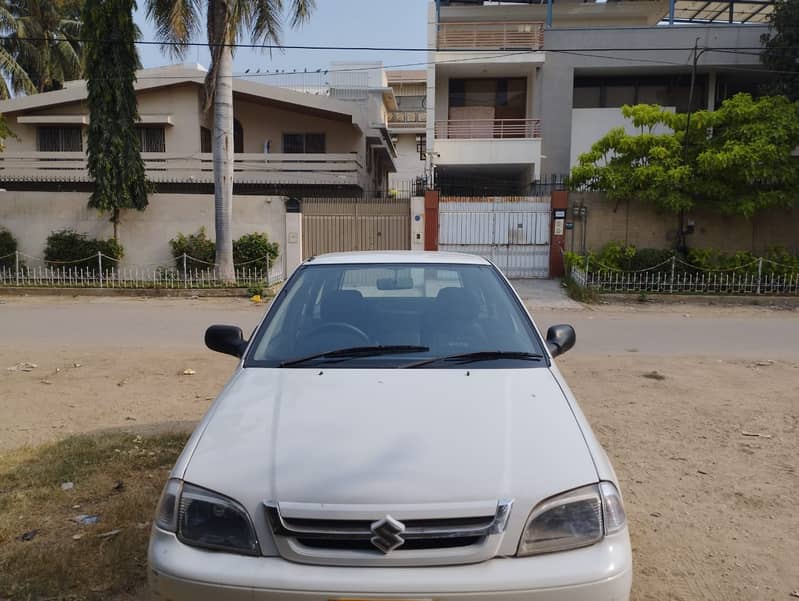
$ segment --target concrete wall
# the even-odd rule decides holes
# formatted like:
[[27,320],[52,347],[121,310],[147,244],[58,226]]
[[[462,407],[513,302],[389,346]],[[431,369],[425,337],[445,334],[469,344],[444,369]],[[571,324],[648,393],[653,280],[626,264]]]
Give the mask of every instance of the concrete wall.
[[[614,128],[622,127],[630,134],[640,133],[640,129],[634,127],[632,121],[624,118],[620,108],[590,108],[586,109],[572,109],[570,160],[570,168],[574,167],[577,163],[580,155],[590,150],[594,143]],[[658,126],[653,129],[653,134],[661,134],[672,130],[666,127]],[[673,112],[677,109],[673,107],[664,107],[664,109]]]
[[425,161],[421,159],[416,144],[416,134],[400,133],[396,134],[397,142],[395,146],[398,154],[396,161],[397,172],[389,175],[389,187],[399,186],[406,186],[408,182],[414,181],[418,177],[423,177],[425,170]]
[[[156,90],[139,92],[137,95],[139,115],[170,115],[172,125],[165,125],[165,136],[166,152],[192,154],[200,151],[200,86],[188,84]],[[36,125],[17,123],[17,113],[8,116],[9,126],[19,139],[11,138],[5,140],[7,152],[25,152],[37,150]],[[74,102],[45,109],[20,113],[26,116],[37,116],[88,115],[88,108],[85,102]],[[84,126],[84,150],[86,130]]]
[[[575,73],[588,74],[638,73],[643,74],[672,73],[690,73],[690,51],[684,48],[693,48],[697,38],[699,47],[760,47],[760,34],[767,31],[766,26],[714,25],[710,26],[685,26],[621,28],[552,29],[545,32],[545,50],[585,48],[609,50],[578,55],[550,51],[542,68],[541,109],[544,160],[542,166],[543,174],[568,174],[571,159],[570,144],[571,139],[573,82]],[[760,64],[757,55],[706,52],[699,58],[700,74],[712,71],[713,66],[752,66]],[[656,52],[626,52],[615,48],[652,48]],[[679,48],[682,50],[656,50],[659,48]],[[655,59],[667,64],[646,62]]]
[[[623,241],[641,248],[669,248],[674,245],[678,224],[677,214],[657,211],[651,205],[640,202],[621,203],[617,205],[609,201],[600,193],[570,193],[567,222],[574,222],[574,229],[566,232],[566,249],[580,252],[584,233],[587,250],[598,251],[610,241]],[[775,209],[756,216],[750,220],[739,217],[725,217],[713,212],[703,211],[693,211],[686,214],[686,224],[694,223],[694,234],[687,234],[687,245],[692,248],[712,248],[727,252],[732,252],[741,250],[761,253],[774,246],[782,246],[799,254],[799,209],[787,210]],[[587,209],[587,219],[574,217],[573,206],[584,205]]]
[[[152,194],[149,206],[144,212],[124,211],[119,229],[120,241],[126,250],[122,266],[172,265],[169,241],[179,233],[190,234],[204,226],[209,237],[214,239],[214,195]],[[0,225],[10,230],[18,240],[21,252],[34,257],[42,257],[47,237],[52,231],[69,228],[96,238],[109,238],[113,236],[113,228],[107,216],[87,208],[88,194],[76,192],[23,192],[7,191],[0,193]],[[281,253],[285,247],[285,205],[282,197],[253,196],[238,196],[234,197],[233,233],[234,239],[248,233],[263,232],[280,245]]]
[[[274,107],[251,101],[236,99],[234,103],[234,112],[244,131],[244,153],[262,153],[265,140],[271,140],[271,153],[283,153],[282,138],[283,133],[326,133],[326,153],[340,153],[359,152],[363,155],[363,149],[360,145],[362,137],[352,124]],[[198,129],[198,147],[199,145],[199,127]]]

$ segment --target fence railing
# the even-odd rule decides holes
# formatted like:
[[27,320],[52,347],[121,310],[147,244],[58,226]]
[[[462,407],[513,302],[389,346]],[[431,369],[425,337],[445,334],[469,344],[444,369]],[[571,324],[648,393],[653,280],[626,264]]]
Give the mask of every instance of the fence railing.
[[515,50],[522,49],[539,50],[543,48],[544,38],[544,24],[540,22],[446,22],[440,24],[438,36],[438,50],[457,49],[472,49]]
[[676,257],[647,269],[636,271],[625,271],[611,268],[596,262],[592,265],[591,259],[587,256],[582,264],[572,264],[570,274],[573,281],[582,287],[605,293],[711,294],[728,295],[799,295],[799,271],[761,257],[750,264],[731,269],[717,270],[700,269]]
[[424,128],[426,125],[427,115],[426,111],[420,110],[403,111],[392,111],[388,112],[388,121],[389,127],[396,128]]
[[437,121],[435,125],[435,134],[438,139],[526,139],[541,138],[540,119],[462,119],[460,120],[449,120]]
[[118,260],[102,253],[80,260],[61,263],[51,262],[32,266],[25,262],[31,260],[41,263],[40,259],[18,252],[0,258],[0,260],[13,258],[13,265],[0,264],[0,287],[69,288],[189,289],[228,288],[245,288],[257,286],[269,286],[282,282],[285,277],[280,260],[266,268],[266,257],[235,266],[236,281],[234,285],[222,279],[212,264],[185,254],[173,262],[181,267],[160,266],[156,265],[121,267]]
[[[303,183],[358,184],[362,166],[357,154],[335,153],[325,154],[241,153],[234,156],[234,182],[247,184],[268,183]],[[0,181],[56,181],[87,182],[92,181],[88,174],[86,154],[80,152],[2,152],[0,156]],[[213,155],[209,153],[197,153],[190,155],[142,152],[148,180],[158,183],[182,182],[201,183],[213,183]]]

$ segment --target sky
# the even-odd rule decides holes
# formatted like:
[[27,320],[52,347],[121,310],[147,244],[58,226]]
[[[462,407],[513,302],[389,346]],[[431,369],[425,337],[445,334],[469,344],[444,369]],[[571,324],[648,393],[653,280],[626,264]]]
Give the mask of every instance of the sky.
[[[413,48],[426,48],[428,0],[317,0],[317,6],[309,21],[297,31],[284,27],[283,44],[290,45],[365,46]],[[367,61],[382,61],[386,67],[426,62],[426,52],[412,52],[289,50],[270,53],[249,49],[237,49],[234,59],[234,72],[277,70],[314,71],[327,68],[332,61],[362,62]],[[157,45],[140,45],[139,50],[143,67],[151,67],[165,65],[181,61],[167,57]],[[155,40],[153,27],[146,17],[146,0],[138,0],[139,7],[134,18],[142,33],[142,40]],[[183,62],[196,63],[208,67],[209,57],[207,48],[191,47]],[[202,35],[198,42],[206,42]]]

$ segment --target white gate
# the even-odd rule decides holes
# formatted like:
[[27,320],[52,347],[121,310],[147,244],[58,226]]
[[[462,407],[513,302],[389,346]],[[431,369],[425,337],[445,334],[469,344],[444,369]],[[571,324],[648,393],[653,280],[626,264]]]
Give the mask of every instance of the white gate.
[[550,222],[551,206],[549,197],[441,197],[439,205],[439,250],[461,252],[481,255],[495,263],[508,278],[545,278],[549,277]]

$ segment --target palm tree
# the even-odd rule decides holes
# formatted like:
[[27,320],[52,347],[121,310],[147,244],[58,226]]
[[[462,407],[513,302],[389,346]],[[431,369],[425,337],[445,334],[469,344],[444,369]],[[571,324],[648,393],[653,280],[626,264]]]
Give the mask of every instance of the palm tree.
[[213,143],[215,194],[216,266],[221,279],[231,282],[236,281],[233,261],[231,225],[232,218],[234,130],[233,121],[233,44],[237,44],[248,32],[255,43],[280,44],[285,5],[289,4],[288,11],[291,26],[295,27],[307,20],[315,5],[315,0],[196,0],[146,0],[148,18],[155,22],[157,35],[167,47],[171,54],[182,59],[192,38],[199,32],[202,9],[206,8],[207,38],[211,53],[211,66],[205,80],[205,109],[214,108]]
[[[0,65],[4,78],[9,81],[14,93],[33,93],[60,89],[65,81],[81,78],[82,74],[82,45],[80,41],[81,22],[80,17],[80,3],[75,0],[5,0],[0,5],[0,24],[4,37],[0,46]],[[0,94],[10,95],[7,81],[0,88]]]

